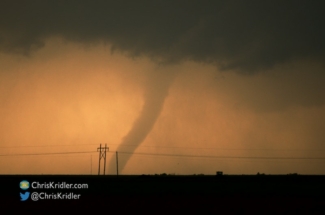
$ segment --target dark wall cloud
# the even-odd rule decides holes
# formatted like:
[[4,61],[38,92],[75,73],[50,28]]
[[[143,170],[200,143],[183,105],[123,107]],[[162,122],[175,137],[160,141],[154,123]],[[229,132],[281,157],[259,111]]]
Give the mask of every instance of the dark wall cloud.
[[2,51],[11,52],[21,52],[27,54],[32,50],[41,47],[46,38],[52,36],[61,36],[69,40],[85,43],[94,43],[102,41],[112,44],[113,48],[127,52],[133,56],[145,55],[162,62],[178,62],[184,60],[191,60],[215,63],[223,69],[237,69],[247,73],[271,67],[276,64],[307,57],[324,61],[325,47],[324,41],[325,31],[323,25],[325,18],[323,1],[236,1],[118,1],[56,1],[0,1],[0,45]]

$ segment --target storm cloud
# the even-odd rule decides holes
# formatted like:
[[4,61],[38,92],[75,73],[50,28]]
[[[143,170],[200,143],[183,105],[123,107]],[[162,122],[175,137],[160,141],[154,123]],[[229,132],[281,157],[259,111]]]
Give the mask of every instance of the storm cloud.
[[0,1],[0,47],[3,52],[18,52],[27,54],[31,51],[43,46],[46,38],[53,36],[60,36],[68,40],[89,44],[104,42],[112,45],[112,50],[120,50],[133,57],[144,55],[161,63],[172,63],[190,60],[215,64],[221,69],[234,69],[244,73],[250,73],[273,67],[274,65],[303,58],[312,58],[322,62],[325,55],[325,30],[323,24],[325,20],[324,10],[325,5],[324,1],[259,1],[255,0],[249,1],[232,0],[226,1],[145,1],[42,1]]

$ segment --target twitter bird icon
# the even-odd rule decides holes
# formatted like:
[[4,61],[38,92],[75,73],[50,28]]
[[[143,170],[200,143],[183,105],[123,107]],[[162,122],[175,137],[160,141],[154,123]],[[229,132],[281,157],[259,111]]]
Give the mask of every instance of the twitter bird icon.
[[28,192],[23,193],[25,194],[21,193],[20,192],[21,201],[26,201],[29,197],[30,193]]

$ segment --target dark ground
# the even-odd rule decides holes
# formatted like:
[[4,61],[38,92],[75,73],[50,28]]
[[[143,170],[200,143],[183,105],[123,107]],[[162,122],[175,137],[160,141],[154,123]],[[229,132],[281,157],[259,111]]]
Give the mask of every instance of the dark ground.
[[[106,214],[113,214],[125,212],[131,213],[146,212],[152,214],[171,214],[184,212],[194,214],[246,214],[250,213],[267,214],[286,214],[290,213],[309,214],[325,214],[325,176],[289,175],[233,175],[211,176],[156,176],[152,175],[132,176],[83,176],[51,175],[0,175],[1,188],[0,199],[0,207],[2,211],[8,210],[12,212],[18,209],[27,214],[30,212],[39,211],[43,214],[64,214],[68,211],[76,213],[80,212],[94,212],[98,210]],[[19,183],[23,180],[39,183],[50,182],[59,182],[88,184],[89,189],[34,189],[30,187],[27,191],[20,189]],[[20,201],[20,192],[24,193],[25,191],[51,194],[56,193],[71,193],[80,194],[80,199],[71,200],[52,199],[32,201],[30,197],[27,201]]]

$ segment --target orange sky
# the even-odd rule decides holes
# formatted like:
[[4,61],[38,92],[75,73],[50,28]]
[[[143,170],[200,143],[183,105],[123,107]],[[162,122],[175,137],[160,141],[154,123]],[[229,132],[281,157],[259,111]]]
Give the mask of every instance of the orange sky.
[[[323,71],[323,67],[312,60],[293,61],[254,75],[241,75],[233,71],[221,72],[213,65],[187,61],[177,64],[165,65],[156,64],[145,57],[131,58],[120,52],[110,53],[110,46],[99,43],[91,46],[82,46],[78,43],[64,42],[57,38],[48,39],[45,46],[28,56],[0,53],[0,155],[0,174],[98,174],[98,153],[59,155],[17,156],[2,156],[12,154],[81,151],[96,151],[100,143],[108,145],[110,151],[107,155],[107,173],[115,175],[115,152],[138,118],[145,102],[146,93],[158,94],[165,87],[168,92],[158,117],[153,126],[126,165],[120,174],[151,174],[160,173],[191,174],[213,174],[217,171],[222,171],[226,174],[256,174],[257,172],[269,174],[285,174],[295,172],[302,174],[324,174],[325,159],[316,160],[304,159],[252,159],[252,157],[325,158],[324,136],[325,122],[325,108],[319,98],[324,90],[323,81],[316,75]],[[188,157],[183,155],[239,157],[251,157],[251,159]],[[171,156],[142,155],[137,153],[166,154]],[[120,151],[119,157],[122,164],[126,154]],[[125,147],[124,152],[132,151]]]

